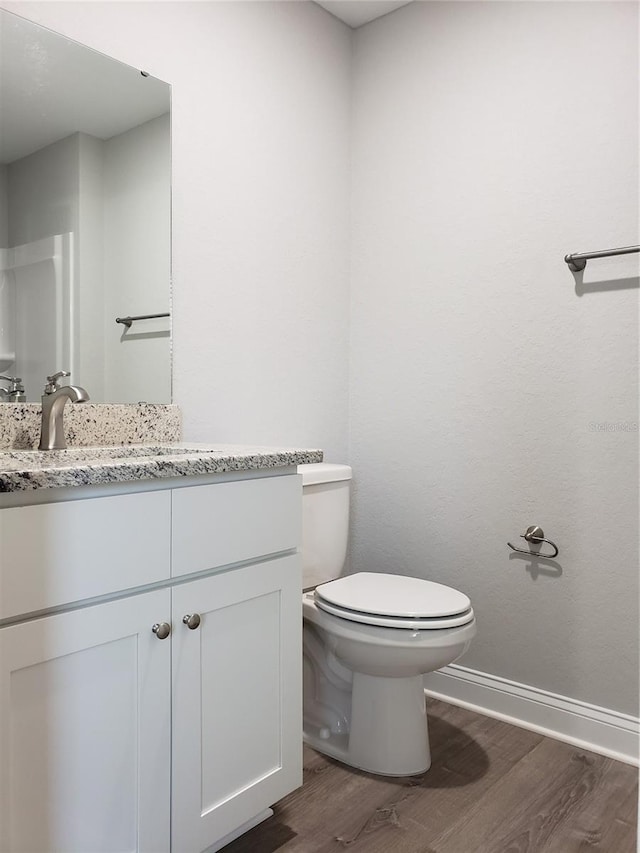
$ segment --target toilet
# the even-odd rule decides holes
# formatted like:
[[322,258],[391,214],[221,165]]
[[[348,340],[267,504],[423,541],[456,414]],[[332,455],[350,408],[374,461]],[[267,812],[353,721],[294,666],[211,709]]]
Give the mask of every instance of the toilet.
[[321,463],[298,466],[303,481],[303,655],[304,667],[303,722],[304,740],[314,749],[348,765],[379,775],[398,776],[421,774],[431,766],[423,676],[456,660],[467,650],[476,632],[476,620],[467,595],[442,584],[395,574],[366,572],[340,577],[346,557],[352,470],[348,465]]

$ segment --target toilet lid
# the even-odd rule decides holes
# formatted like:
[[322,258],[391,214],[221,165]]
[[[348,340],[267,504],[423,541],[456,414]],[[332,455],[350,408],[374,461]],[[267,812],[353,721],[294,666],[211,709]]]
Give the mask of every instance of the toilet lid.
[[315,593],[317,606],[342,618],[374,625],[428,629],[455,627],[472,621],[474,617],[469,598],[462,593],[447,586],[422,579],[379,573],[359,573],[317,586]]

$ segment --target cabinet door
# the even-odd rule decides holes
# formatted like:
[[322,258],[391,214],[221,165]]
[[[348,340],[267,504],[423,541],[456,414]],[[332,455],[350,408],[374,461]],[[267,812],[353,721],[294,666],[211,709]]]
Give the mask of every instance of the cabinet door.
[[[176,853],[201,853],[302,783],[301,686],[301,583],[299,554],[213,575],[173,588],[173,722],[172,765],[173,769],[172,850]],[[196,613],[200,616],[200,625],[193,630],[183,623],[183,616]]]
[[169,849],[170,769],[170,640],[160,641],[150,630],[155,622],[169,621],[170,590],[161,590],[0,629],[0,852],[5,853],[160,853]]

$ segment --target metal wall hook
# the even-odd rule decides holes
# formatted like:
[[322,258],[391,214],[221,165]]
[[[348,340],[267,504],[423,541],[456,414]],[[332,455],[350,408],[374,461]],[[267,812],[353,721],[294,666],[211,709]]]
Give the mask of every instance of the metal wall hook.
[[538,543],[545,542],[551,546],[554,550],[554,554],[543,554],[516,548],[509,542],[507,543],[510,548],[518,553],[525,554],[530,557],[536,557],[555,558],[559,552],[557,545],[544,537],[544,532],[538,525],[533,525],[528,527],[524,534],[520,534],[520,538],[524,538],[527,542]]

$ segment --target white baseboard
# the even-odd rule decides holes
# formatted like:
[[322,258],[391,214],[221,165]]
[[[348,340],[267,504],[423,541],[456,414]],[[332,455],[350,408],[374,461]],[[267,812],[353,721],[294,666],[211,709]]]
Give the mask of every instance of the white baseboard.
[[453,664],[424,677],[426,695],[472,710],[609,757],[638,766],[640,722],[637,718],[464,667]]

